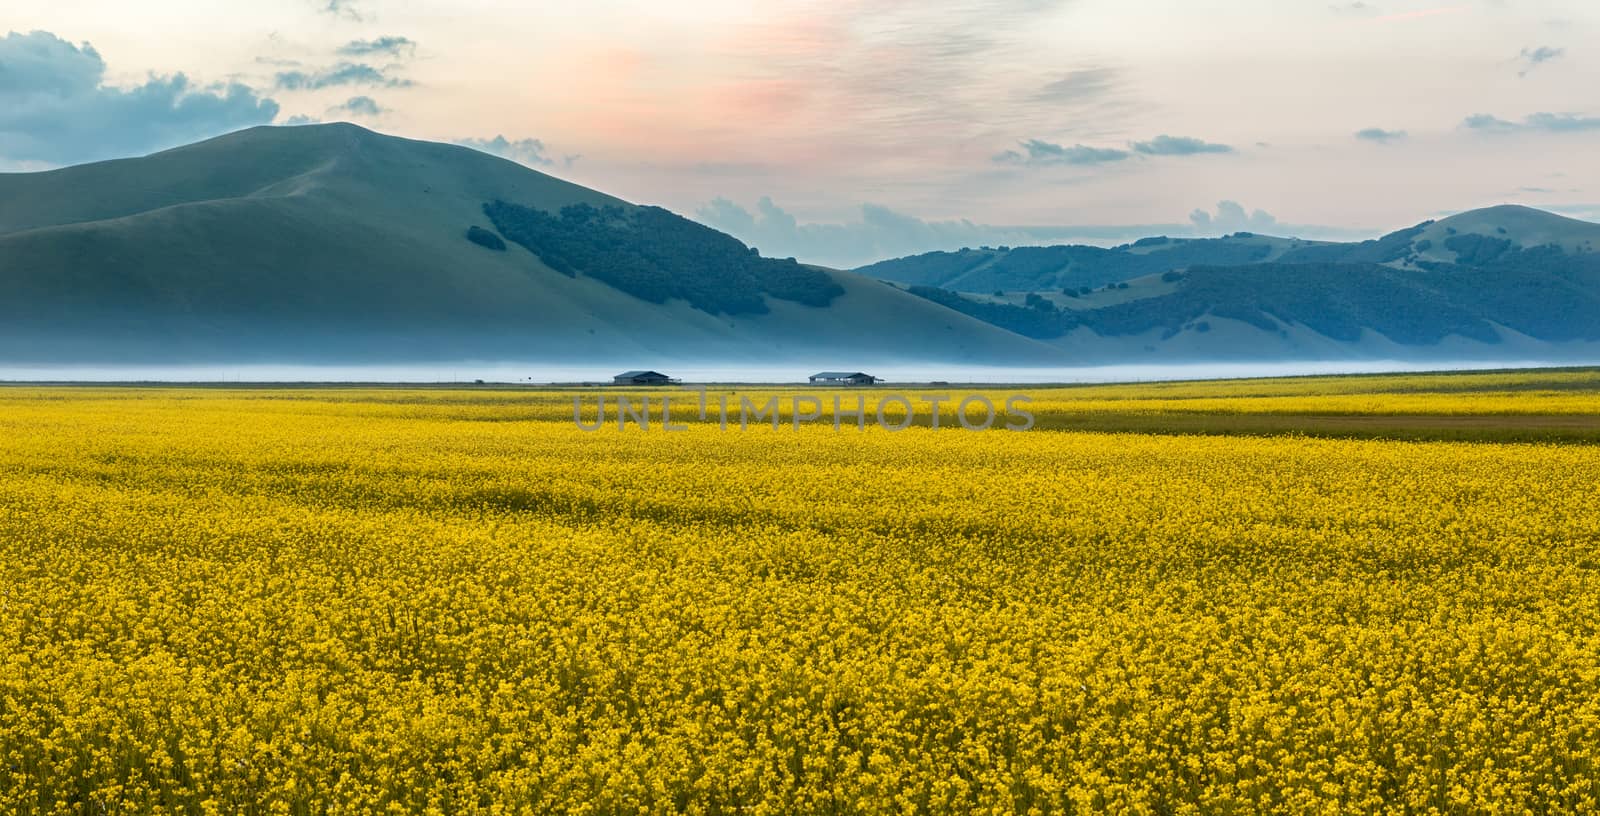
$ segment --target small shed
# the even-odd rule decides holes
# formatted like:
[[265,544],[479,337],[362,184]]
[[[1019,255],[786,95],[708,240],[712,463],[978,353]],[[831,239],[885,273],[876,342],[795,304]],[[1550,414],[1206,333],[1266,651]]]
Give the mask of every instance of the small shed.
[[809,382],[813,384],[826,385],[870,385],[880,382],[879,378],[862,372],[844,372],[830,371],[828,372],[820,372],[809,377]]
[[666,375],[659,372],[647,370],[631,370],[614,376],[614,385],[664,385],[677,382]]

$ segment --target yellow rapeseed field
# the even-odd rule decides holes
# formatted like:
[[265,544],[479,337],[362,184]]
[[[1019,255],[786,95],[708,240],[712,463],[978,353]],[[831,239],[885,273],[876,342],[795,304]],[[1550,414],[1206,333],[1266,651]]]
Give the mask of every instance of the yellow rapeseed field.
[[[15,388],[0,390],[0,812],[11,814],[526,814],[1593,813],[1600,809],[1600,446],[943,429],[836,431],[825,423],[726,432],[698,422],[682,433],[576,429],[570,391]],[[1592,389],[1518,390],[1497,380],[1472,393],[1227,393],[1201,387],[1151,388],[1146,401],[1216,411],[1328,407],[1479,413],[1600,414]],[[1051,413],[1137,397],[1111,389],[1036,393],[1042,428]]]

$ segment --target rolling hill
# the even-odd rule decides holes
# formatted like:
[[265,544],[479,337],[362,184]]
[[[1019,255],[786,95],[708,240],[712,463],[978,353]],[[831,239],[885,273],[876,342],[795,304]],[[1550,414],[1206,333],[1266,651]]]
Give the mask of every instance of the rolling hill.
[[27,174],[0,174],[0,363],[255,362],[359,363],[489,360],[658,366],[679,362],[818,364],[931,361],[982,365],[1055,366],[1149,359],[1149,355],[1203,359],[1594,357],[1600,344],[1600,226],[1515,206],[1477,210],[1358,243],[1325,243],[1247,234],[1200,240],[1154,237],[1111,249],[1082,246],[991,248],[914,256],[847,273],[760,255],[726,235],[657,207],[633,204],[468,148],[385,136],[349,124],[256,128],[150,156]]
[[1171,356],[1273,359],[1384,356],[1395,358],[1466,355],[1479,359],[1552,355],[1594,357],[1600,344],[1600,226],[1524,207],[1503,206],[1472,211],[1358,243],[1321,243],[1243,234],[1208,240],[1148,239],[1113,249],[1062,247],[974,250],[917,256],[863,268],[862,273],[881,275],[910,292],[1007,329],[1090,356],[1123,358],[1157,353]]
[[468,148],[385,136],[348,124],[251,129],[154,155],[29,174],[0,174],[0,362],[395,361],[474,359],[641,362],[652,365],[674,360],[931,359],[979,363],[1060,364],[1062,352],[859,275],[759,257],[734,239],[655,207],[641,207]]
[[1176,239],[1158,235],[1114,248],[1080,245],[966,248],[955,252],[935,252],[880,262],[855,270],[864,275],[906,285],[934,286],[955,291],[985,294],[996,291],[1055,291],[1067,288],[1090,289],[1190,265],[1237,265],[1273,261],[1293,251],[1323,244],[1242,233],[1215,239]]

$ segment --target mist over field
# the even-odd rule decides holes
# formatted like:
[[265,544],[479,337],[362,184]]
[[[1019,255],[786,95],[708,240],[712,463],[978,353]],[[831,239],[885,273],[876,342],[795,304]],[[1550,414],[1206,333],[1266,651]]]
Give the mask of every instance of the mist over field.
[[[566,366],[508,361],[464,361],[452,363],[357,365],[247,364],[96,366],[0,366],[0,382],[340,383],[476,384],[545,384],[610,383],[612,376],[629,366],[582,365]],[[1043,368],[948,365],[903,362],[859,367],[890,384],[965,383],[1014,384],[1100,383],[1222,379],[1401,372],[1547,368],[1571,363],[1545,360],[1364,360],[1356,361],[1309,361],[1128,364]],[[686,383],[744,383],[767,384],[803,383],[815,371],[839,369],[838,365],[732,365],[700,362],[683,365],[660,365],[655,368]]]

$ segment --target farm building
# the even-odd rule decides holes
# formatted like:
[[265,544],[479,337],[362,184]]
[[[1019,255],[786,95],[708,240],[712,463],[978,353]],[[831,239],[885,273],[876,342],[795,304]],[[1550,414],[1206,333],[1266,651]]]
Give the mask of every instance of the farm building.
[[645,370],[632,370],[614,376],[614,384],[621,385],[664,385],[673,383],[677,381],[660,372]]
[[830,385],[870,385],[879,382],[879,378],[862,372],[820,372],[809,377],[809,382],[813,384]]

